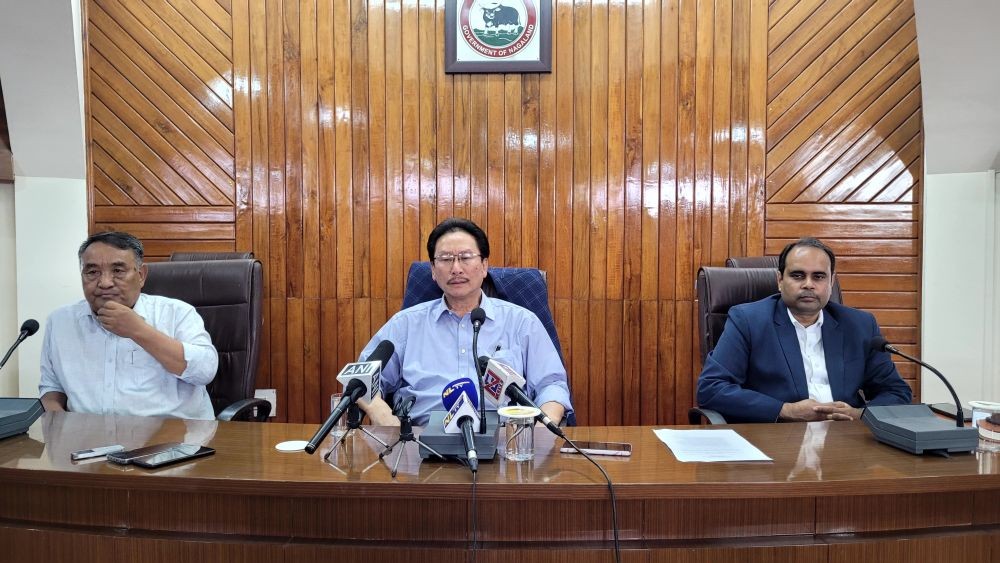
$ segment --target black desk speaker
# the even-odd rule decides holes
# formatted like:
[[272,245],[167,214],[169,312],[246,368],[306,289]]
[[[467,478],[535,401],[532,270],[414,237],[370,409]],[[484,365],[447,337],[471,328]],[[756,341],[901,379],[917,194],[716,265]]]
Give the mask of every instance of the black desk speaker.
[[27,432],[28,428],[43,414],[44,410],[39,399],[25,398],[0,398],[0,439],[20,434]]

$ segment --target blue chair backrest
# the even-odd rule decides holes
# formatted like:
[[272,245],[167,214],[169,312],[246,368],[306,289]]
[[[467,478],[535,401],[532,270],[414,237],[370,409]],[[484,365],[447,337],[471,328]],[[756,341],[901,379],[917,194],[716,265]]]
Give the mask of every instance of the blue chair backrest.
[[[548,333],[561,359],[563,358],[561,347],[551,312],[549,308],[547,285],[540,270],[533,268],[491,267],[484,285],[484,292],[491,297],[496,297],[523,307],[535,313]],[[402,308],[406,308],[424,302],[441,298],[443,292],[431,276],[431,262],[413,262],[409,270]]]

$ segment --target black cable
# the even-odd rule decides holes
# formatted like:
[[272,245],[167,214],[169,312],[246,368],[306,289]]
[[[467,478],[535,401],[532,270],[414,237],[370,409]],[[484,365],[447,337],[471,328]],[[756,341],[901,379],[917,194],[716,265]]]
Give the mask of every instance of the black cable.
[[572,446],[576,451],[582,455],[596,467],[597,467],[607,481],[610,496],[612,513],[612,525],[614,545],[615,559],[616,563],[621,563],[621,559],[619,533],[616,499],[613,483],[603,467],[594,460],[571,440],[563,436],[566,442]]

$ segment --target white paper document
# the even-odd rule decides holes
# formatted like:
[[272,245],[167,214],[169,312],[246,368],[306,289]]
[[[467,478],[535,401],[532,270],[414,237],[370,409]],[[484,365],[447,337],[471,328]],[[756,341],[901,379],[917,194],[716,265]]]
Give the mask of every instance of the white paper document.
[[757,461],[772,461],[769,457],[732,429],[708,430],[693,430],[653,429],[656,436],[667,445],[677,459],[683,462]]

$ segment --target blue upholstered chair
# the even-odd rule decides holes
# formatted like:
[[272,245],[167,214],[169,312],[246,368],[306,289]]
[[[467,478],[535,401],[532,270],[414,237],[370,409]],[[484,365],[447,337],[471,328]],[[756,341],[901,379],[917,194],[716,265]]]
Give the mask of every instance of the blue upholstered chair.
[[[551,339],[564,364],[562,350],[548,302],[548,291],[544,272],[534,268],[490,267],[482,288],[487,295],[510,302],[530,310],[538,317]],[[406,308],[427,301],[440,298],[443,292],[431,276],[431,262],[413,262],[408,274],[402,307]],[[575,425],[575,416],[570,413],[565,422],[569,425]]]

